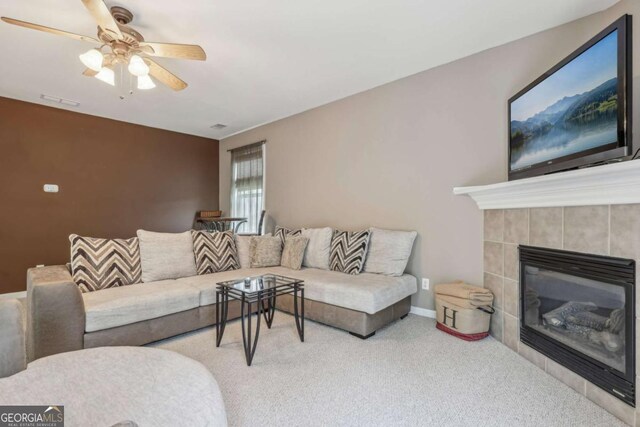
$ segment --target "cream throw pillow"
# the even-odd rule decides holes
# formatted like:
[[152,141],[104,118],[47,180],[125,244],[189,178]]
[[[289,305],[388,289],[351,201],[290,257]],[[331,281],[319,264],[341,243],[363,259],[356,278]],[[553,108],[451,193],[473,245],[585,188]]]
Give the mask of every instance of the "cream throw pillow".
[[403,275],[411,253],[414,241],[417,235],[416,231],[397,231],[374,228],[370,228],[371,234],[366,261],[364,267],[364,272],[381,274],[398,277]]
[[325,270],[329,270],[329,260],[333,230],[329,227],[323,228],[302,229],[302,235],[310,239],[306,249],[302,265],[311,268],[317,268]]
[[252,268],[279,266],[281,261],[282,249],[282,242],[279,237],[263,236],[259,237],[255,236],[251,237],[250,246],[250,263]]
[[197,274],[191,231],[187,231],[183,233],[160,233],[141,230],[137,230],[137,234],[139,242],[143,282],[150,282],[168,279],[175,279],[185,277],[196,276]]
[[242,269],[251,267],[250,245],[252,236],[242,236],[236,234],[235,239],[237,251],[240,267]]
[[[243,235],[236,234],[235,237],[237,252],[241,269],[251,268],[251,255],[250,248],[251,238],[257,236]],[[271,232],[262,236],[263,237],[271,237]]]
[[281,266],[296,270],[300,270],[304,256],[305,250],[309,241],[308,237],[300,236],[296,236],[294,237],[287,237],[285,241],[284,248],[282,253]]

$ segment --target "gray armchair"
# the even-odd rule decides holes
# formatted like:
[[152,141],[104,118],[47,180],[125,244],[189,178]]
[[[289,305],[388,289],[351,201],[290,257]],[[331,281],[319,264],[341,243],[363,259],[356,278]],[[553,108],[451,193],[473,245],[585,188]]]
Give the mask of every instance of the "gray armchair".
[[[41,358],[27,365],[25,346],[25,335],[23,306],[17,299],[0,300],[0,394],[3,405],[20,405],[29,404],[48,405],[61,402],[65,403],[64,421],[69,425],[99,425],[119,427],[132,427],[138,425],[179,425],[223,427],[227,425],[225,408],[219,388],[211,373],[201,364],[180,354],[165,350],[135,347],[103,347],[63,353]],[[105,398],[108,399],[109,410],[105,410]]]
[[0,300],[0,378],[8,377],[26,369],[27,364],[26,355],[25,338],[24,317],[22,304],[17,299],[8,299],[6,300]]
[[29,362],[57,353],[84,349],[85,312],[84,303],[78,286],[74,283],[68,268],[64,266],[48,266],[29,269],[27,273],[27,354]]

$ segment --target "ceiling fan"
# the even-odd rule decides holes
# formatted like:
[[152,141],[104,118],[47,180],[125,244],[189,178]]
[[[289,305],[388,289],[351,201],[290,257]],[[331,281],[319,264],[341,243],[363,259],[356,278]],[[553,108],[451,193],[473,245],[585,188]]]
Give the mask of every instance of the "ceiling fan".
[[97,38],[81,35],[6,17],[0,18],[5,22],[27,28],[46,32],[101,45],[80,55],[79,58],[86,68],[82,75],[96,78],[113,86],[125,84],[125,66],[130,74],[129,81],[131,86],[133,77],[137,78],[137,88],[143,90],[155,88],[154,79],[176,91],[184,90],[188,84],[154,61],[148,56],[195,60],[206,60],[206,54],[200,46],[168,43],[146,42],[141,34],[127,25],[133,20],[133,14],[125,8],[116,6],[110,8],[101,0],[81,0],[97,23]]

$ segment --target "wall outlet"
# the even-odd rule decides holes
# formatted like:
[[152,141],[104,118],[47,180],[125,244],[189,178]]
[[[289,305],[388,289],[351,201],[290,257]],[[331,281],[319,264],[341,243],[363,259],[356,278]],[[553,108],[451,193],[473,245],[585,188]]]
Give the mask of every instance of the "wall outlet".
[[59,191],[59,186],[55,184],[45,184],[43,188],[45,192],[50,193],[58,193]]
[[425,290],[429,290],[430,284],[430,280],[427,278],[422,278],[422,289]]

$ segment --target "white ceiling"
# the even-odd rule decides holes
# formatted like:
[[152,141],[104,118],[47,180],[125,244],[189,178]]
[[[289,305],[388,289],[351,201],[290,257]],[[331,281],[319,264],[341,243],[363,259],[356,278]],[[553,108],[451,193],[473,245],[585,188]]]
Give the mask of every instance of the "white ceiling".
[[[120,101],[113,87],[81,75],[84,69],[77,56],[89,48],[89,44],[0,22],[0,96],[56,106],[39,98],[42,93],[81,102],[79,107],[63,107],[74,111],[212,138],[221,138],[258,125],[276,120],[564,23],[610,7],[619,0],[227,0],[136,0],[116,1],[106,0],[107,5],[125,6],[135,14],[133,25],[148,41],[201,44],[209,56],[206,62],[162,58],[157,61],[191,84],[185,91],[175,93],[163,86]],[[95,37],[96,26],[80,0],[2,0],[0,15]],[[222,131],[209,128],[216,123],[228,124]]]

